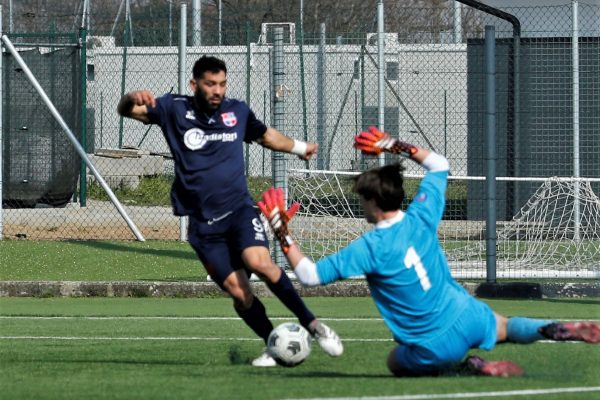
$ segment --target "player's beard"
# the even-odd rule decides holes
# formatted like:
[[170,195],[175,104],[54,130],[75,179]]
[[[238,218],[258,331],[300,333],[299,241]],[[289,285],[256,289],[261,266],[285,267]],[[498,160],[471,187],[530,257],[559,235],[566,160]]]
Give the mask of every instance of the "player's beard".
[[222,98],[218,97],[220,101],[218,104],[211,104],[207,98],[207,94],[199,88],[198,87],[194,94],[194,97],[196,105],[202,110],[209,111],[213,111],[219,108],[220,104],[221,104]]

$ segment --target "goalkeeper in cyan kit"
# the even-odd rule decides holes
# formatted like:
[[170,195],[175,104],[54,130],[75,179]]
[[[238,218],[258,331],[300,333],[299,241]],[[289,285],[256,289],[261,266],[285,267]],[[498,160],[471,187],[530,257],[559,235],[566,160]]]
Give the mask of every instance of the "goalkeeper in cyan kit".
[[368,132],[363,132],[355,138],[355,147],[365,154],[377,155],[384,151],[402,155],[420,164],[427,172],[420,184],[419,189],[406,211],[399,210],[404,196],[402,166],[398,164],[385,166],[362,173],[355,180],[353,189],[359,196],[367,221],[375,225],[373,230],[367,232],[340,251],[315,263],[304,255],[288,232],[289,218],[280,189],[271,189],[263,194],[259,207],[268,220],[289,262],[300,281],[307,286],[324,285],[339,280],[359,275],[365,275],[373,299],[396,343],[387,360],[388,369],[396,376],[414,376],[435,374],[463,366],[476,373],[493,376],[515,376],[524,373],[520,366],[510,361],[488,361],[476,356],[465,357],[471,348],[491,350],[500,342],[529,343],[543,339],[584,341],[590,343],[600,343],[600,324],[593,322],[559,322],[518,317],[507,318],[494,312],[489,306],[473,297],[451,277],[446,257],[437,238],[437,232],[444,210],[449,164],[445,157],[428,150],[405,143],[371,127]]

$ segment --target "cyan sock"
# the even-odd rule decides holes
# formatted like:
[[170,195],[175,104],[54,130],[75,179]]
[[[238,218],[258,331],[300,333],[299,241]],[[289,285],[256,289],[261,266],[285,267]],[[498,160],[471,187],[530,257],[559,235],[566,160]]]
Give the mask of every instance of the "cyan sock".
[[556,321],[535,319],[520,317],[513,317],[508,320],[507,329],[507,340],[512,342],[525,344],[534,342],[538,340],[545,339],[539,332],[539,328],[540,328]]

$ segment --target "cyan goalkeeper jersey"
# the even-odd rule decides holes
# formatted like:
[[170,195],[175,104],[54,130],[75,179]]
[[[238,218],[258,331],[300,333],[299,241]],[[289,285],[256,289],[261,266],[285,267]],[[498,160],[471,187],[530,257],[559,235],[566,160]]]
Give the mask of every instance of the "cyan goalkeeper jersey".
[[379,222],[374,229],[366,233],[339,252],[317,262],[317,272],[322,284],[359,275],[365,275],[373,298],[378,309],[397,342],[407,344],[421,344],[441,333],[451,325],[466,305],[470,295],[451,277],[447,261],[437,237],[437,229],[444,210],[448,171],[427,173],[420,185],[418,192],[405,212],[401,212],[393,219]]

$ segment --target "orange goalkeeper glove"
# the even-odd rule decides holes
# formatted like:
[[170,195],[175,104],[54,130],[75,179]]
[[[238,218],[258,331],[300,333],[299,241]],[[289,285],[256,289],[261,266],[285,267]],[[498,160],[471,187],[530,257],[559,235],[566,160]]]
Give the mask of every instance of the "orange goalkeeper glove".
[[419,150],[416,146],[406,143],[394,138],[373,126],[368,128],[368,132],[361,132],[359,135],[355,136],[355,142],[354,147],[359,150],[364,154],[371,155],[378,155],[383,151],[389,152],[395,154],[400,154],[406,157],[411,157]]
[[286,209],[283,190],[280,188],[274,188],[272,187],[263,193],[262,200],[257,203],[258,207],[266,218],[281,246],[283,252],[287,254],[291,245],[294,243],[288,231],[288,223],[293,217],[300,207],[300,203],[294,202],[289,209]]

